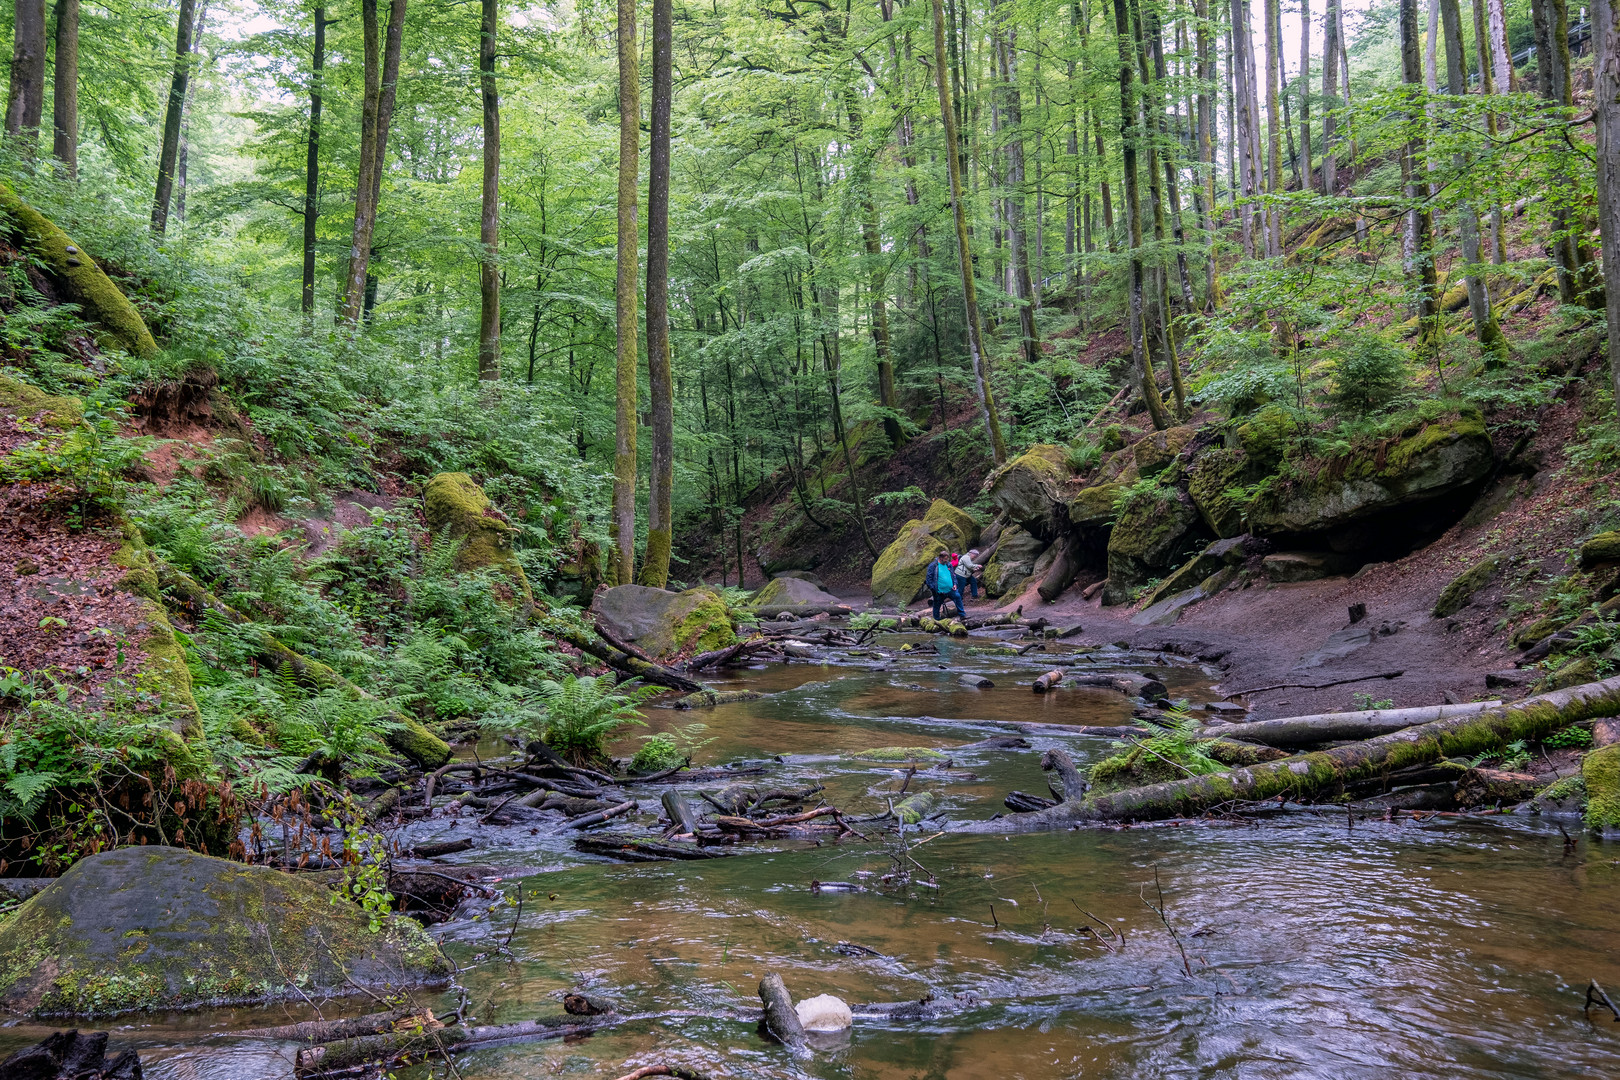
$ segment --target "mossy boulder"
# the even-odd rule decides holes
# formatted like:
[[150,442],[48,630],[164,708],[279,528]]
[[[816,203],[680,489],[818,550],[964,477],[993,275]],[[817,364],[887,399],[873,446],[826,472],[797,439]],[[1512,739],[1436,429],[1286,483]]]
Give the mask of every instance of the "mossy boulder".
[[1573,659],[1559,667],[1536,688],[1538,694],[1580,685],[1598,680],[1599,676],[1596,659],[1590,656]]
[[1543,617],[1537,619],[1516,631],[1511,638],[1511,643],[1515,648],[1527,649],[1554,633],[1563,625],[1563,621],[1549,617]]
[[1097,437],[1097,446],[1105,453],[1111,453],[1123,449],[1127,444],[1125,429],[1120,424],[1112,424],[1102,428]]
[[1115,516],[1115,507],[1120,495],[1130,486],[1122,482],[1107,482],[1085,488],[1074,495],[1067,504],[1066,514],[1071,525],[1080,529],[1103,529],[1111,525]]
[[784,612],[795,614],[842,613],[852,610],[850,606],[817,585],[798,577],[782,576],[773,579],[755,594],[747,606],[763,614],[775,615]]
[[1067,449],[1051,444],[1039,444],[991,473],[984,484],[998,512],[1009,521],[1016,523],[1027,531],[1049,541],[1055,538],[1060,524],[1066,516],[1064,508],[1070,474]]
[[1244,422],[1229,430],[1224,445],[1208,448],[1199,454],[1187,473],[1187,487],[1191,499],[1211,531],[1221,538],[1235,537],[1248,531],[1248,517],[1256,488],[1275,474],[1297,429],[1293,416],[1279,406],[1269,405],[1260,409]]
[[158,356],[158,346],[138,310],[89,255],[51,221],[22,199],[6,183],[0,182],[0,224],[19,240],[21,245],[42,259],[52,276],[60,282],[88,320],[95,324],[97,339],[103,348],[118,349],[141,358]]
[[1014,525],[1004,532],[993,556],[985,567],[983,581],[986,594],[993,598],[1016,592],[1032,575],[1037,562],[1049,546],[1041,539]]
[[1585,824],[1593,830],[1620,827],[1620,744],[1598,748],[1588,753],[1582,761],[1582,776],[1586,795]]
[[428,528],[436,536],[459,542],[455,565],[461,571],[496,570],[507,577],[516,596],[527,606],[533,602],[530,585],[513,549],[512,539],[517,530],[503,513],[491,503],[483,489],[467,473],[437,473],[423,488],[424,514]]
[[374,932],[368,914],[317,880],[165,847],[127,847],[84,858],[0,925],[0,1010],[23,1015],[99,1015],[143,1009],[174,1009],[350,992],[357,986],[385,992],[446,982],[451,968],[419,925],[401,917],[385,918]]
[[419,767],[428,771],[434,770],[448,763],[452,755],[452,748],[441,738],[416,719],[402,716],[392,717],[400,725],[386,734],[385,741],[389,748]]
[[940,551],[964,551],[977,541],[980,529],[970,516],[943,500],[935,499],[923,518],[910,520],[900,528],[894,541],[883,552],[872,569],[872,602],[879,607],[903,607],[923,594],[926,569]]
[[1324,533],[1382,513],[1412,506],[1472,488],[1489,475],[1495,455],[1481,414],[1469,409],[1452,418],[1434,420],[1411,428],[1392,440],[1355,450],[1345,456],[1305,463],[1308,478],[1274,486],[1250,505],[1247,516],[1256,535]]
[[707,589],[697,588],[678,593],[639,585],[623,585],[599,593],[590,609],[615,636],[634,644],[655,658],[671,657],[683,653],[698,653],[726,647],[737,640],[729,612],[717,594]]
[[57,430],[68,430],[78,426],[83,421],[83,403],[78,397],[50,395],[31,385],[0,373],[0,411]]
[[1154,476],[1168,468],[1193,440],[1197,433],[1197,426],[1183,425],[1149,433],[1132,445],[1131,452],[1138,476],[1145,477]]
[[1104,604],[1129,603],[1134,590],[1179,565],[1204,546],[1207,539],[1199,530],[1199,515],[1189,499],[1182,493],[1165,489],[1165,497],[1145,496],[1136,498],[1123,508],[1110,535],[1107,551],[1108,582],[1103,593]]
[[1579,564],[1584,570],[1603,563],[1620,561],[1620,531],[1605,531],[1597,534],[1582,543],[1579,550]]
[[1448,618],[1467,605],[1475,595],[1495,578],[1501,565],[1497,558],[1491,557],[1480,561],[1457,575],[1442,591],[1431,613],[1434,618]]

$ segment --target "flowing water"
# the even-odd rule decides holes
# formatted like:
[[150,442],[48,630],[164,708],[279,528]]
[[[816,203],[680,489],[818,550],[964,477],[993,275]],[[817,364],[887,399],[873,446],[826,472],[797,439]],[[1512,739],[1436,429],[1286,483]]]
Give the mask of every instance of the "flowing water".
[[[1512,819],[1349,822],[1340,815],[1291,812],[1253,821],[1008,836],[954,835],[929,822],[898,840],[769,843],[741,856],[698,863],[616,864],[581,856],[545,830],[424,822],[421,837],[474,835],[481,847],[456,858],[502,868],[503,889],[523,889],[521,919],[511,905],[437,929],[464,970],[473,1013],[482,1024],[558,1015],[560,993],[578,987],[615,1000],[623,1013],[656,1014],[572,1043],[519,1043],[462,1056],[456,1066],[465,1078],[614,1077],[644,1063],[680,1063],[718,1077],[914,1078],[1303,1077],[1587,1078],[1620,1076],[1620,1023],[1581,1008],[1589,978],[1620,990],[1620,845],[1583,838],[1569,855],[1556,824]],[[1035,749],[953,751],[947,764],[923,763],[908,788],[939,793],[948,818],[989,817],[1009,788],[1045,793],[1039,750],[1064,745],[1083,764],[1111,751],[1108,737],[1042,733],[1039,724],[1123,724],[1132,706],[1115,690],[1074,688],[1037,698],[1027,686],[1044,665],[967,654],[954,642],[944,655],[870,661],[870,667],[799,664],[739,672],[728,685],[770,691],[767,698],[699,713],[652,712],[654,729],[707,722],[700,762],[764,762],[774,783],[824,782],[828,800],[855,815],[880,812],[906,781],[903,768],[855,761],[848,752],[883,746],[953,747],[1022,725]],[[308,1016],[307,1010],[281,1007],[126,1020],[113,1028],[115,1045],[142,1045],[150,1078],[290,1077],[289,1048],[217,1039],[206,1033]],[[831,992],[855,1004],[935,998],[950,1010],[929,1021],[858,1019],[850,1036],[798,1055],[757,1035],[757,982],[767,971],[780,971],[796,998]],[[1208,673],[1118,657],[1167,681],[1174,697],[1210,698]],[[882,878],[910,860],[928,869],[938,887],[886,885]],[[959,684],[963,670],[987,673],[999,685],[978,691]],[[815,882],[847,882],[865,891],[811,889]],[[349,1001],[326,1013],[366,1011],[370,1003]],[[434,995],[427,1003],[445,1013],[454,1002]],[[8,1045],[36,1033],[5,1031]]]

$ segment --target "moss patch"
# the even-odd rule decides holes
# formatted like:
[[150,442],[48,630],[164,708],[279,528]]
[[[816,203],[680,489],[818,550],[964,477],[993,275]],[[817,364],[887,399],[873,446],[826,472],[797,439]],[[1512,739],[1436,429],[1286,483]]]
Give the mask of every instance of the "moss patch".
[[1583,760],[1581,774],[1587,797],[1585,821],[1588,828],[1599,829],[1620,826],[1620,745],[1611,745],[1588,753]]
[[96,324],[98,341],[105,348],[118,349],[143,358],[155,357],[160,351],[138,310],[92,259],[52,222],[23,200],[6,184],[0,182],[0,207],[12,231],[25,246],[43,259],[53,276],[64,283],[73,300],[78,303],[87,318]]
[[1457,575],[1442,591],[1432,611],[1432,616],[1436,618],[1448,617],[1465,607],[1474,595],[1494,579],[1499,569],[1499,559],[1492,557],[1483,560]]
[[676,647],[675,651],[699,653],[727,647],[737,641],[728,609],[717,594],[703,589],[694,589],[682,594],[683,599],[690,598],[693,602],[689,610],[675,623],[672,634]]
[[1582,543],[1579,552],[1579,561],[1582,568],[1589,568],[1600,563],[1620,561],[1620,531],[1606,531],[1595,535]]
[[83,422],[83,403],[78,397],[49,395],[35,387],[0,373],[0,409],[58,430],[68,430]]
[[414,718],[395,716],[395,721],[403,721],[401,727],[387,733],[385,740],[388,746],[405,758],[425,770],[434,770],[447,763],[452,755],[451,747],[444,741]]

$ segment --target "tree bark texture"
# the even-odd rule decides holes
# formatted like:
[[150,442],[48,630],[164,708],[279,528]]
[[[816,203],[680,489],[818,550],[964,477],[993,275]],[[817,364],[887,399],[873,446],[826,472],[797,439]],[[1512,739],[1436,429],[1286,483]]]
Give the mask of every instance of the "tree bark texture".
[[[1480,351],[1487,356],[1502,354],[1506,345],[1493,313],[1487,283],[1478,269],[1469,269],[1465,278],[1471,315]],[[1454,98],[1454,106],[1460,106],[1467,91],[1467,74],[1458,0],[1439,0],[1446,41],[1447,93]],[[1470,268],[1481,266],[1480,223],[1477,208],[1465,203],[1458,207],[1458,224],[1463,257]],[[1469,156],[1460,154],[1454,157],[1453,164],[1460,174],[1469,167]]]
[[[1616,26],[1614,0],[1596,0],[1592,9],[1595,77],[1595,110],[1598,213],[1601,238],[1606,310],[1609,326],[1620,327],[1620,99],[1620,27]],[[1620,403],[1620,333],[1609,333],[1607,348],[1616,403]]]
[[37,145],[37,131],[42,118],[46,52],[46,27],[45,0],[16,0],[14,7],[14,42],[5,125],[6,136],[24,138],[29,148]]
[[1301,190],[1310,190],[1315,186],[1313,180],[1312,146],[1310,111],[1311,27],[1309,0],[1300,0],[1301,27],[1299,108],[1300,118]]
[[[478,361],[478,376],[481,381],[498,382],[500,375],[501,347],[499,249],[500,198],[499,193],[500,145],[499,98],[495,74],[498,21],[498,0],[481,0],[480,83],[483,110],[482,197],[480,228],[480,315]],[[381,144],[379,139],[379,165]]]
[[376,151],[378,112],[380,101],[380,55],[381,47],[376,0],[361,0],[363,52],[363,75],[362,116],[358,171],[355,189],[355,211],[342,308],[342,318],[352,325],[358,323],[363,305],[374,210],[370,205],[370,193],[374,187],[373,172],[378,166]]
[[[1408,270],[1411,280],[1420,332],[1420,345],[1438,359],[1441,330],[1437,299],[1437,276],[1430,244],[1432,228],[1431,213],[1418,202],[1426,196],[1429,187],[1417,176],[1425,157],[1426,139],[1421,133],[1427,115],[1421,110],[1412,110],[1407,118],[1415,131],[1405,147],[1403,169],[1406,181],[1406,195],[1413,205],[1406,215],[1410,248]],[[1422,85],[1423,75],[1418,47],[1417,0],[1400,0],[1400,38],[1403,80],[1409,88]]]
[[1337,53],[1341,45],[1338,32],[1338,11],[1341,0],[1327,0],[1324,23],[1323,91],[1325,115],[1323,121],[1322,178],[1321,190],[1326,196],[1335,194],[1337,178],[1337,150],[1335,139],[1337,123],[1336,110],[1340,107]]
[[955,149],[958,144],[956,119],[948,82],[942,0],[933,0],[935,70],[944,130],[950,189],[963,289],[968,345],[982,417],[990,437],[993,459],[998,466],[1007,460],[1007,450],[1000,424],[991,383],[990,360],[983,347],[983,333],[974,280],[974,269],[967,226],[960,158]]
[[637,294],[639,261],[638,216],[640,93],[636,0],[617,0],[618,85],[620,120],[617,207],[616,344],[616,441],[612,508],[614,549],[611,556],[609,584],[628,584],[634,581],[635,497],[637,474],[638,374]]
[[55,47],[53,85],[53,155],[64,167],[70,178],[77,180],[79,31],[80,15],[80,0],[57,0],[56,8]]
[[[1274,195],[1283,190],[1279,102],[1279,72],[1281,64],[1281,31],[1280,0],[1265,0],[1266,89],[1267,139],[1267,192]],[[1280,210],[1267,207],[1267,254],[1274,258],[1281,256],[1281,231]]]
[[652,436],[652,456],[648,511],[648,540],[640,581],[645,585],[662,588],[667,583],[672,545],[673,443],[674,415],[668,306],[672,79],[672,0],[652,0],[652,74],[650,124],[646,289],[646,328]]
[[[166,230],[174,184],[179,147],[181,122],[190,76],[192,43],[196,6],[195,0],[181,0],[177,23],[174,65],[167,102],[151,220],[151,231],[161,236]],[[37,0],[42,8],[44,0]]]

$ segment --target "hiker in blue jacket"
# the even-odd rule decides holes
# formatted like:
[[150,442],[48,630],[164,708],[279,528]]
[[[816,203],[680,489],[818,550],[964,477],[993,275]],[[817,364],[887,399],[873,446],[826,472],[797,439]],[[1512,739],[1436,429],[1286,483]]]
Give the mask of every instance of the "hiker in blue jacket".
[[925,578],[925,583],[932,597],[933,617],[939,619],[943,602],[948,599],[955,604],[957,617],[966,618],[961,594],[956,584],[955,575],[949,560],[949,552],[943,550],[938,553],[936,561],[929,565]]

